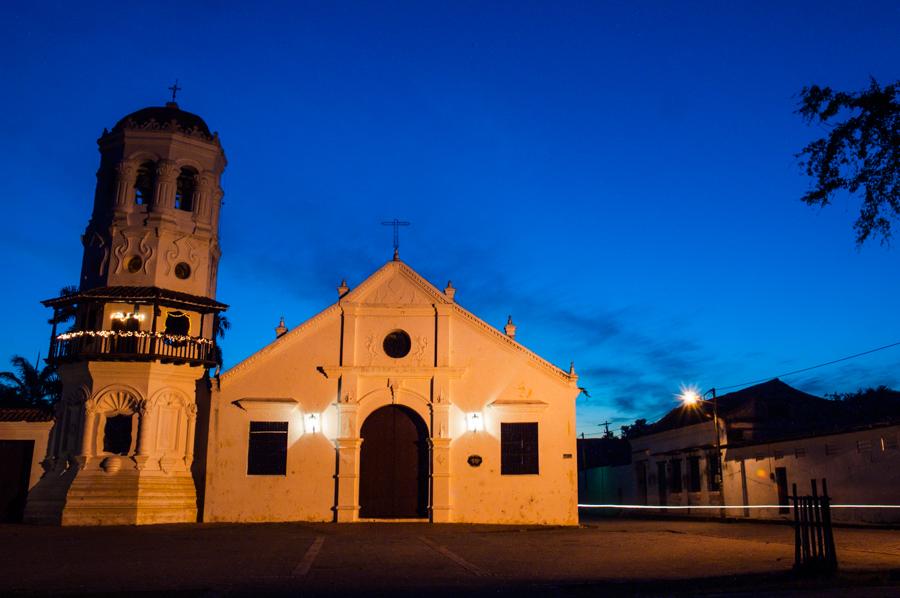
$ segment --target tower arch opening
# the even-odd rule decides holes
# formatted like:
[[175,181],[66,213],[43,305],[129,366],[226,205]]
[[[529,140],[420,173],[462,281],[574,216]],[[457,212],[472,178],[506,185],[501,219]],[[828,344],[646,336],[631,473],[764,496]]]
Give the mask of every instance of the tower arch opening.
[[149,206],[152,202],[156,179],[156,173],[157,167],[155,162],[147,160],[141,163],[137,170],[135,179],[134,190],[135,204]]
[[194,197],[197,185],[198,172],[193,167],[185,166],[180,169],[176,182],[175,208],[189,212],[194,210]]

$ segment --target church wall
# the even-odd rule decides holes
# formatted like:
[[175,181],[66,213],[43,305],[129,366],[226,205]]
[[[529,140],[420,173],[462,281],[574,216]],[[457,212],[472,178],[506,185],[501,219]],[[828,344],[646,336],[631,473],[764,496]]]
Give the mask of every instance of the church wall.
[[[276,355],[262,355],[253,366],[253,371],[237,377],[224,377],[221,388],[212,388],[204,512],[204,521],[329,521],[333,520],[335,460],[335,450],[332,438],[337,426],[334,410],[328,406],[336,401],[335,384],[315,369],[320,363],[337,363],[340,328],[339,316],[328,317],[301,339],[286,336],[276,342],[285,344]],[[288,421],[287,471],[285,476],[247,475],[250,421]],[[303,416],[308,413],[321,413],[322,432],[305,433]]]
[[[577,524],[577,484],[575,434],[575,401],[578,391],[573,379],[525,351],[473,317],[457,311],[452,305],[424,303],[422,293],[394,271],[404,266],[394,262],[371,278],[382,277],[368,294],[329,309],[283,337],[222,376],[220,390],[213,385],[211,398],[204,521],[358,521],[359,517],[360,434],[367,417],[384,405],[404,405],[419,415],[427,427],[431,476],[429,505],[432,521],[528,524]],[[286,475],[247,475],[250,421],[288,422]],[[501,475],[501,423],[538,423],[539,474]],[[397,328],[408,333],[412,345],[408,355],[394,359],[384,354],[384,336]],[[321,415],[321,432],[305,432],[304,417],[311,413]],[[468,431],[467,415],[475,412],[484,419],[484,430]],[[467,462],[473,454],[482,458],[477,468]]]
[[[467,322],[454,322],[452,364],[466,366],[466,373],[461,380],[452,383],[451,438],[451,520],[458,522],[577,524],[577,475],[575,453],[575,400],[577,389],[554,379],[529,363],[529,358],[513,350],[500,347]],[[538,422],[539,475],[501,475],[500,423]],[[484,431],[474,432],[467,431],[465,413],[481,412],[484,419]],[[483,459],[481,466],[471,467],[467,461],[470,455],[480,455]]]

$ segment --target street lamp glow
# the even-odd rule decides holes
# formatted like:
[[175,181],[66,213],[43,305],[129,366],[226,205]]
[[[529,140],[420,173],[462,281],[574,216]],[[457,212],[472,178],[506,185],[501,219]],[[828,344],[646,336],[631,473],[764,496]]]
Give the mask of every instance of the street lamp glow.
[[692,388],[683,388],[679,398],[684,405],[691,406],[698,404],[702,400],[698,392]]

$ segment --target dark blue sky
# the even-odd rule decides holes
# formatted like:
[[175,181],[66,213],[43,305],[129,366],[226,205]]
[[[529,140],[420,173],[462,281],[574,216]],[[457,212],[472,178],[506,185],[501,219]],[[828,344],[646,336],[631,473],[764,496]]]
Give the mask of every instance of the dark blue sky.
[[[605,418],[655,417],[672,405],[680,384],[725,387],[900,340],[900,252],[872,243],[857,251],[851,226],[859,205],[847,198],[824,210],[806,207],[798,199],[807,186],[793,155],[822,129],[806,127],[794,113],[799,89],[811,82],[849,89],[898,79],[900,10],[896,2],[813,2],[377,2],[245,3],[223,10],[220,3],[84,4],[37,2],[6,5],[0,29],[0,195],[6,215],[0,224],[7,290],[0,299],[0,357],[46,351],[49,315],[38,303],[79,278],[81,233],[90,214],[99,133],[131,110],[164,103],[173,78],[181,81],[180,104],[219,131],[227,154],[219,298],[232,306],[225,356],[230,365],[272,340],[280,313],[292,327],[334,301],[341,277],[355,285],[391,257],[390,231],[378,223],[396,217],[414,222],[402,235],[402,258],[440,287],[452,278],[461,304],[497,327],[512,313],[524,344],[564,368],[573,359],[592,398],[579,400],[579,432],[594,433]],[[880,384],[900,386],[900,347],[786,379],[806,392],[822,393]]]

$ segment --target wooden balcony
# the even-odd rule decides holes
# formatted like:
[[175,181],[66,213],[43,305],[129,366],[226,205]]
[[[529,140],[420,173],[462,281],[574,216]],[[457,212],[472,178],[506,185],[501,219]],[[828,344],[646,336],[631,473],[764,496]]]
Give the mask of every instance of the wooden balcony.
[[77,331],[64,334],[56,338],[51,347],[50,361],[57,364],[91,360],[102,361],[159,361],[163,363],[184,364],[192,366],[215,367],[215,344],[205,338],[146,333],[118,333],[110,331]]

